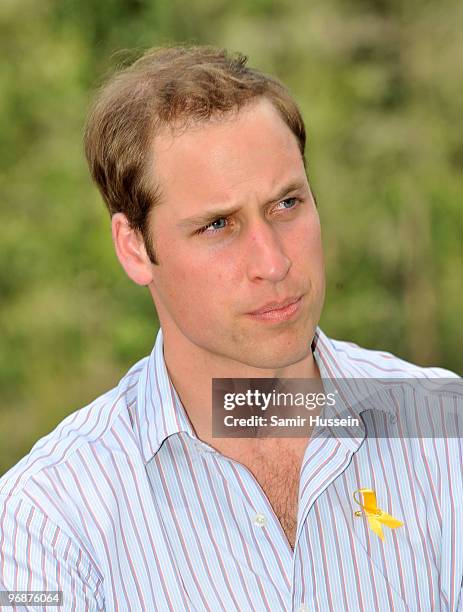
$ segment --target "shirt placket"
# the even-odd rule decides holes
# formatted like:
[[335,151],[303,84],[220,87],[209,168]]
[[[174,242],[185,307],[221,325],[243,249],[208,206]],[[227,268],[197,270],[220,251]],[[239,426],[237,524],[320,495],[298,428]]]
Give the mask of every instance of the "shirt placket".
[[256,563],[253,571],[259,571],[258,567],[263,568],[265,582],[271,580],[275,593],[266,593],[266,601],[262,601],[261,610],[282,611],[286,612],[291,609],[291,589],[293,554],[279,521],[265,493],[251,472],[242,464],[221,455],[217,458],[228,466],[228,483],[233,491],[243,502],[244,514],[243,518],[251,530],[251,537],[249,543],[254,550],[253,559]]
[[297,529],[292,566],[291,610],[305,612],[318,609],[312,586],[313,582],[308,573],[313,572],[318,572],[319,568],[309,567],[309,560],[302,558],[299,549],[301,545],[300,539],[304,532],[304,526],[316,501],[333,481],[347,468],[354,452],[345,446],[337,437],[322,437],[312,439],[306,450],[301,470],[299,497]]

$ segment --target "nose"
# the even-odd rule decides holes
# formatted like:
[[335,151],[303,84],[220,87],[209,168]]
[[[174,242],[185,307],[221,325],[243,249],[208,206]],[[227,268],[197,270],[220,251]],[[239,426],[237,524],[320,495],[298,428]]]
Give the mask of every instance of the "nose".
[[256,225],[251,229],[247,246],[248,258],[248,278],[253,281],[264,280],[274,283],[281,281],[285,278],[292,264],[284,250],[280,238],[272,226],[262,221],[258,226]]

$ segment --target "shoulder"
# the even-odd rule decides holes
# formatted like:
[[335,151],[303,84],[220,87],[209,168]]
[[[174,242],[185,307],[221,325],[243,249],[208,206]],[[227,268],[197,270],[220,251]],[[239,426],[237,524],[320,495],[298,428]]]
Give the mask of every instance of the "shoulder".
[[12,558],[19,556],[16,540],[27,538],[30,533],[38,550],[55,550],[58,545],[63,557],[69,558],[69,547],[76,551],[78,558],[85,558],[88,566],[96,567],[100,548],[98,536],[103,518],[101,507],[108,508],[109,517],[114,514],[122,486],[116,484],[127,479],[127,473],[121,474],[119,466],[131,460],[136,461],[139,454],[134,426],[135,411],[139,378],[146,361],[146,357],[133,366],[116,387],[96,399],[92,403],[68,416],[50,433],[38,441],[27,455],[0,478],[0,546],[9,546]]
[[[7,554],[6,575],[10,575],[18,564],[25,567],[25,575],[29,575],[28,557],[24,542],[30,542],[31,555],[47,556],[49,567],[56,565],[58,572],[68,570],[74,585],[73,573],[79,568],[79,577],[87,576],[93,592],[98,594],[101,583],[100,560],[105,558],[104,552],[107,535],[111,530],[111,519],[116,515],[127,484],[131,482],[133,466],[139,469],[141,461],[135,424],[139,379],[148,358],[144,358],[133,366],[116,387],[101,396],[85,407],[68,416],[50,433],[38,441],[27,455],[0,479],[0,546]],[[39,570],[37,580],[43,577]]]
[[115,447],[114,434],[130,425],[131,417],[131,407],[135,404],[139,374],[143,368],[147,358],[144,358],[135,364],[121,380],[117,386],[102,395],[86,406],[74,412],[61,421],[54,430],[36,442],[30,452],[0,478],[0,495],[4,498],[26,494],[33,482],[39,482],[52,473],[56,474],[63,466],[77,466],[80,454],[87,453],[97,446],[101,449],[106,443],[110,446]]
[[407,361],[389,352],[378,350],[374,350],[361,347],[354,343],[332,339],[325,336],[326,340],[337,359],[341,360],[344,364],[349,365],[353,376],[363,377],[364,376],[381,378],[385,377],[396,378],[452,378],[459,377],[458,374],[446,369],[438,367],[424,367]]

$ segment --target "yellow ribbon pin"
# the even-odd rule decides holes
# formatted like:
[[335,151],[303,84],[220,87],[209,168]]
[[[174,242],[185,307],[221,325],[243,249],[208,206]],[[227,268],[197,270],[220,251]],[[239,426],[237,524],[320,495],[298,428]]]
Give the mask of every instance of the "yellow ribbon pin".
[[[381,523],[392,529],[397,528],[405,524],[377,507],[376,494],[374,490],[365,488],[356,490],[353,494],[353,497],[356,503],[360,505],[362,509],[354,513],[356,517],[364,515],[367,517],[370,527],[380,538],[383,542],[384,538]],[[357,500],[356,494],[360,494],[362,501]]]

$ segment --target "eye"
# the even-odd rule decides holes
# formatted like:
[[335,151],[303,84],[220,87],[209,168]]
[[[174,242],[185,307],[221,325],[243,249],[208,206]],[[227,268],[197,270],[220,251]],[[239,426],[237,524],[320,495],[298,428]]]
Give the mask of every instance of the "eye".
[[287,198],[278,203],[277,206],[286,210],[294,208],[297,204],[299,200],[295,197],[290,197],[292,198]]
[[220,230],[225,228],[227,224],[227,219],[223,217],[215,220],[208,225],[203,227],[204,228],[199,229],[197,233],[200,234],[207,232],[209,233],[213,233]]
[[222,229],[226,224],[226,219],[224,218],[219,218],[213,222],[208,226],[206,227],[209,227],[215,230]]

